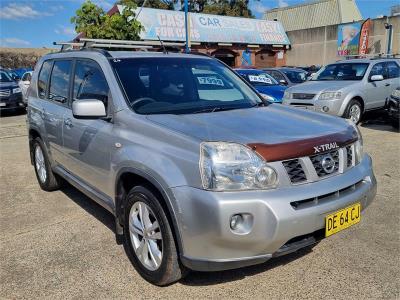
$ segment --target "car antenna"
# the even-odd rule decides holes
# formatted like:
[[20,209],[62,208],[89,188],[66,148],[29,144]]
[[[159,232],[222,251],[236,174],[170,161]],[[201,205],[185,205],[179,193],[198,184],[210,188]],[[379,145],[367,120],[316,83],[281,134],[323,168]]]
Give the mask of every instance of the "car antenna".
[[163,53],[166,54],[168,54],[168,52],[165,47],[162,40],[160,38],[158,34],[157,36],[159,41],[163,49]]

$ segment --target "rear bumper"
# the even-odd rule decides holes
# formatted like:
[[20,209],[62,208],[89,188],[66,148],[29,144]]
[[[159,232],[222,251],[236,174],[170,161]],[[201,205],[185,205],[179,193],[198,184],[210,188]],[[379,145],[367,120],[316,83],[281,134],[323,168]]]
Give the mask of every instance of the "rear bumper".
[[[229,269],[262,263],[273,257],[289,253],[317,242],[325,225],[325,216],[333,212],[357,202],[361,202],[362,209],[366,208],[376,195],[376,180],[372,170],[372,163],[370,157],[365,155],[363,161],[355,167],[340,175],[332,177],[313,183],[266,191],[226,192],[213,192],[187,187],[177,187],[171,189],[175,197],[178,214],[178,221],[182,242],[183,251],[181,255],[182,263],[192,269],[202,271],[212,271]],[[253,222],[250,232],[243,234],[234,233],[230,228],[229,224],[231,216],[239,213],[244,213],[253,215]],[[318,201],[312,201],[304,205],[296,207],[293,203],[327,194],[335,194]]]

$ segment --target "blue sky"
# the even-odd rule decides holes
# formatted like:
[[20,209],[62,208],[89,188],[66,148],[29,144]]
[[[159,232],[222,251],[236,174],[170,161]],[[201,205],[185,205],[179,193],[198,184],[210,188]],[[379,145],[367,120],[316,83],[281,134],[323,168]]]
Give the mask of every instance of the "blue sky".
[[[0,46],[5,47],[52,47],[52,41],[68,40],[75,36],[74,28],[70,22],[70,19],[83,2],[83,0],[69,0],[65,1],[57,0],[33,0],[29,1],[19,0],[0,0]],[[362,14],[363,18],[374,18],[380,15],[388,15],[390,11],[390,7],[399,3],[399,0],[356,0],[359,8]],[[259,1],[251,0],[251,8],[256,16],[260,18],[265,10],[276,7],[296,4],[306,2],[303,0],[261,0]],[[111,0],[91,0],[106,10],[111,8],[114,2]]]

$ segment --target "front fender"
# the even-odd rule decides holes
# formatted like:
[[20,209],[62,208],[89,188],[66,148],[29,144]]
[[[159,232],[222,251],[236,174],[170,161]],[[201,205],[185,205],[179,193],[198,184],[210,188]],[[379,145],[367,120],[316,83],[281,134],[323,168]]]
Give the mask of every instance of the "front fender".
[[[364,93],[365,92],[359,91],[354,92],[350,91],[345,97],[340,108],[339,113],[340,116],[343,116],[348,105],[351,100],[355,98],[361,98],[364,103],[365,96]],[[365,105],[363,102],[363,109],[365,112]]]

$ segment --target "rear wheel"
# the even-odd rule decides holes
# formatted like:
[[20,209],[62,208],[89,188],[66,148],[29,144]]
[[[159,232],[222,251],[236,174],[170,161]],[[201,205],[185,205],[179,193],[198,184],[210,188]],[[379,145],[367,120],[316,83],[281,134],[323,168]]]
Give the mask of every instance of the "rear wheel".
[[46,151],[42,140],[38,137],[33,140],[32,147],[35,171],[38,182],[41,188],[46,191],[52,191],[57,189],[60,187],[61,179],[52,171],[47,152]]
[[362,106],[359,100],[353,99],[352,99],[348,105],[345,112],[344,117],[351,120],[353,123],[358,124],[360,121],[362,117],[363,111]]
[[161,286],[167,285],[181,279],[185,271],[184,267],[180,265],[172,231],[165,213],[156,195],[150,188],[143,186],[136,186],[128,193],[125,209],[124,228],[125,244],[128,255],[132,263],[135,268],[143,278],[153,284]]

